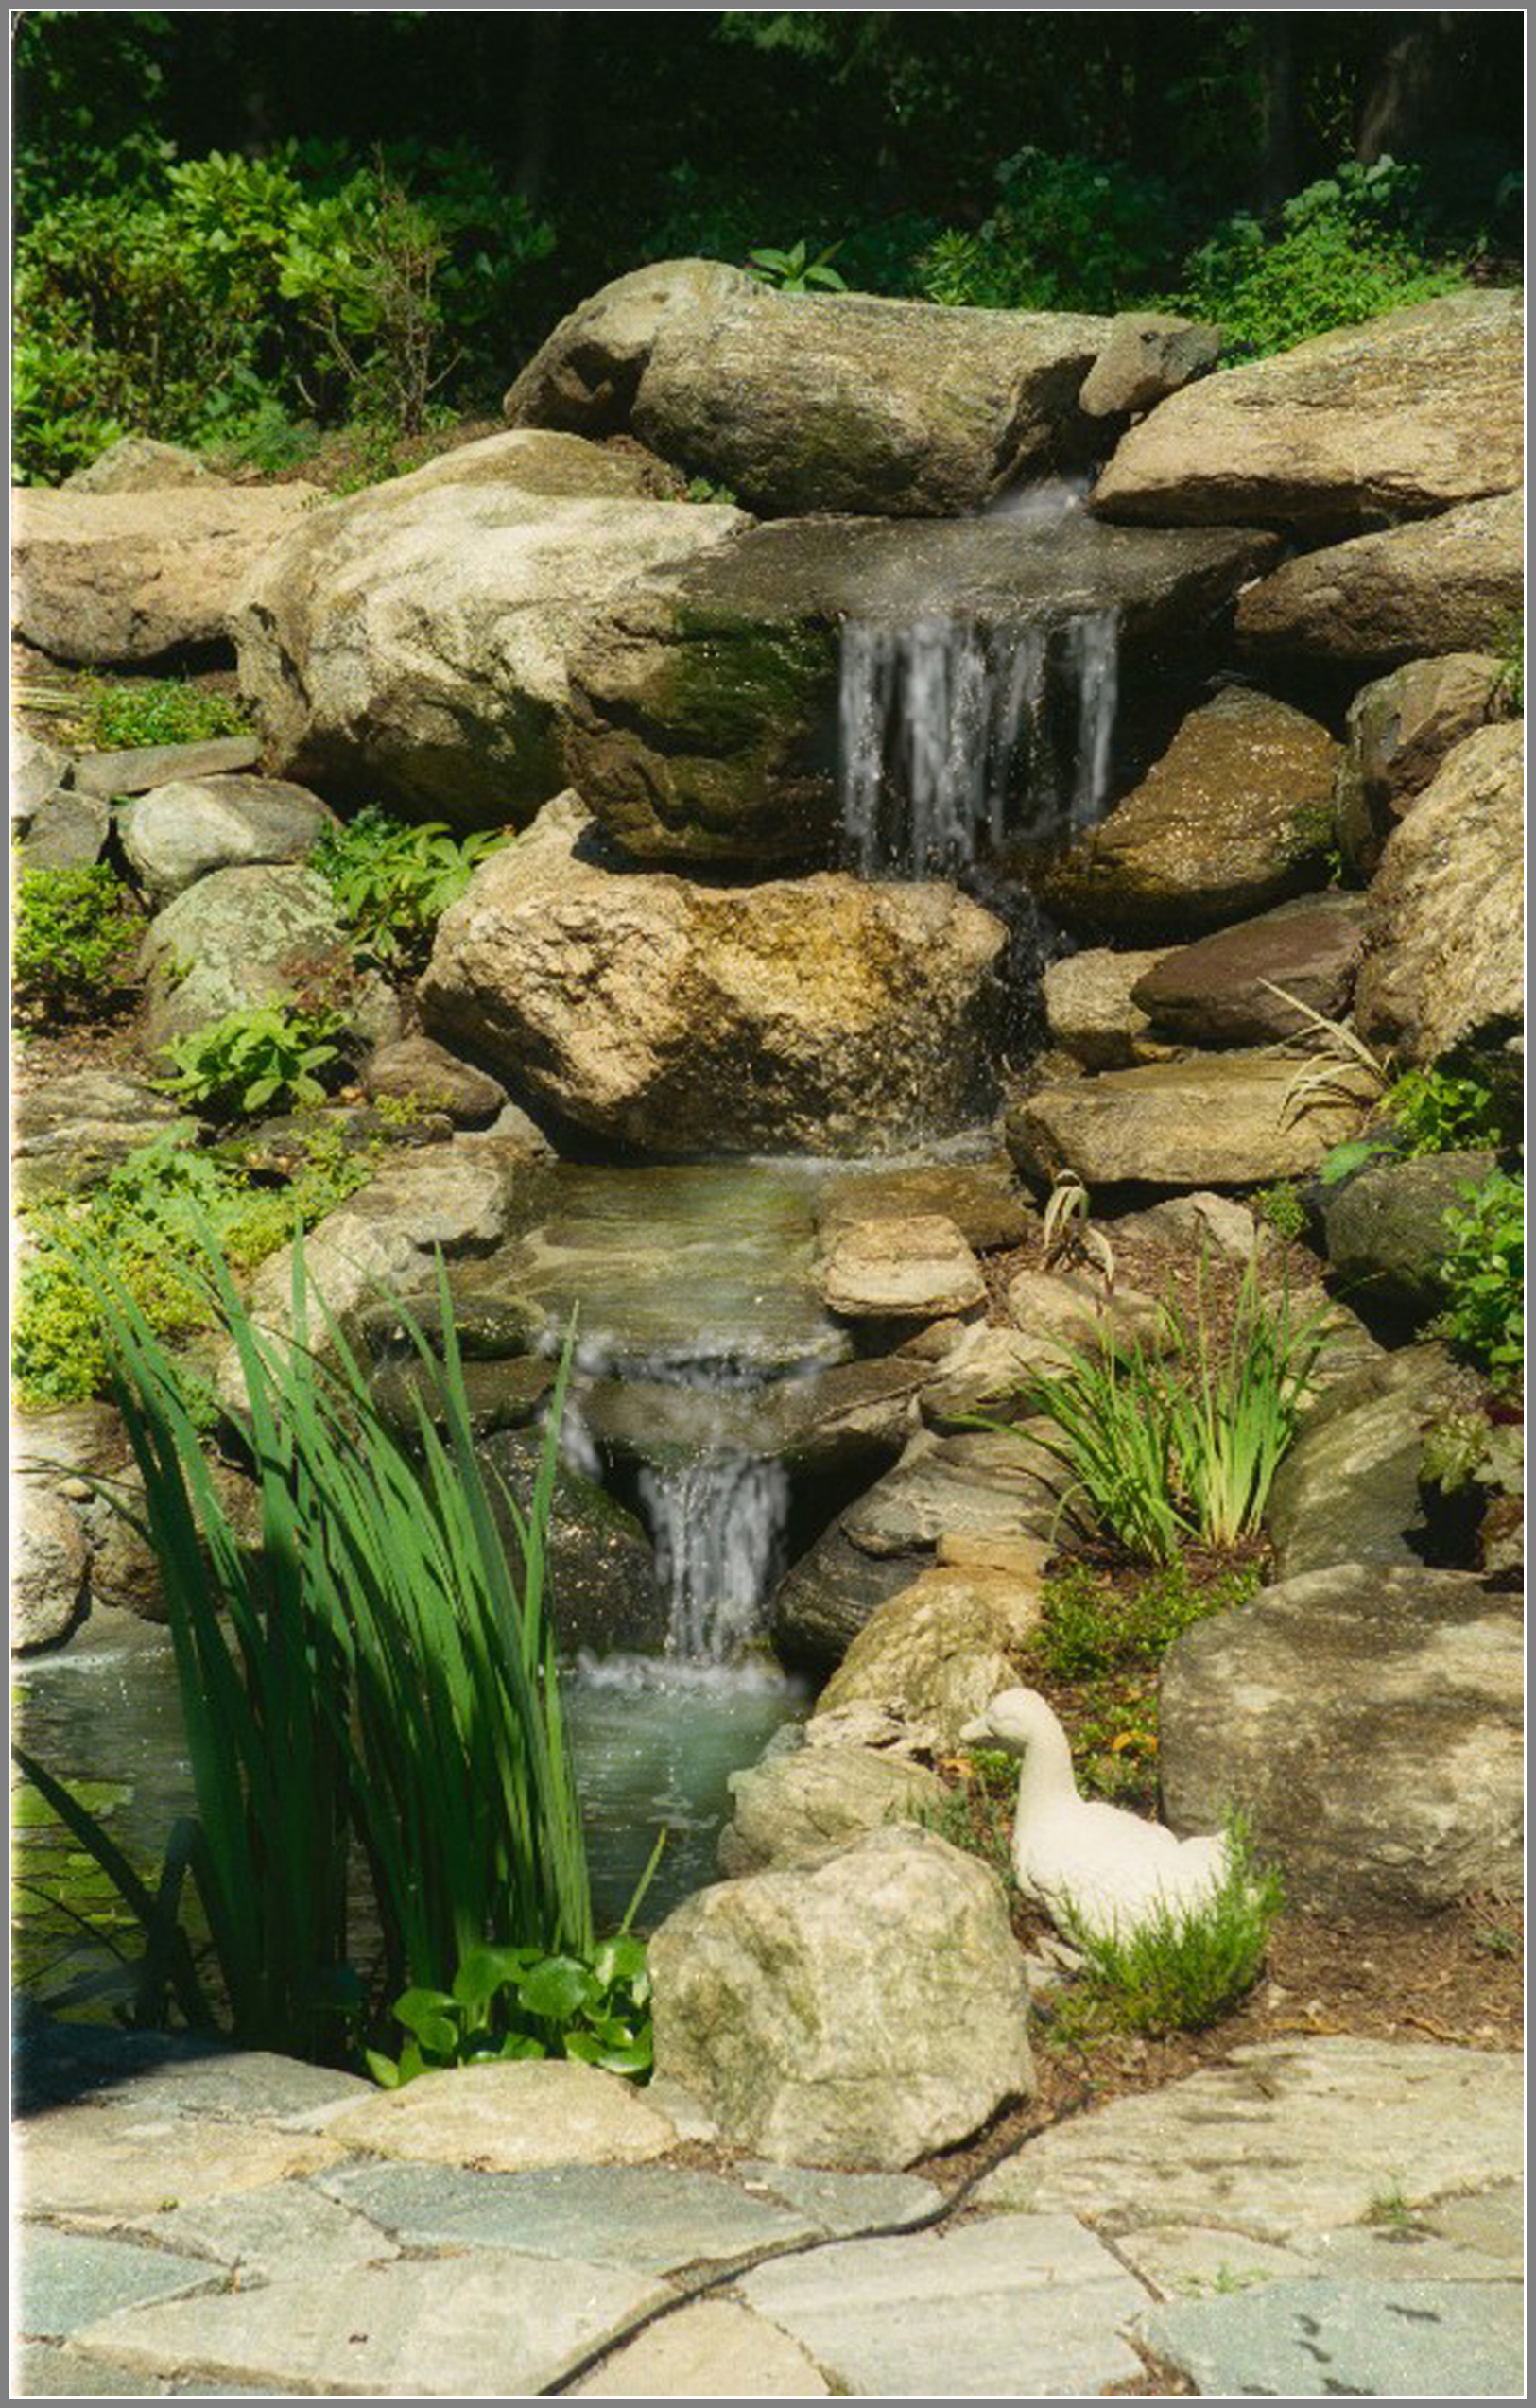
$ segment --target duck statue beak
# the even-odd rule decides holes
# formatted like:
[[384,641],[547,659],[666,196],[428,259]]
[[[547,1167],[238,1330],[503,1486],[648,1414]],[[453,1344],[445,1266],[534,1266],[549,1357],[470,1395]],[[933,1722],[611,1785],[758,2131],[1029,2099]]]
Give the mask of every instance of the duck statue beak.
[[990,1723],[983,1717],[963,1725],[958,1735],[961,1743],[984,1743],[992,1740],[993,1736]]

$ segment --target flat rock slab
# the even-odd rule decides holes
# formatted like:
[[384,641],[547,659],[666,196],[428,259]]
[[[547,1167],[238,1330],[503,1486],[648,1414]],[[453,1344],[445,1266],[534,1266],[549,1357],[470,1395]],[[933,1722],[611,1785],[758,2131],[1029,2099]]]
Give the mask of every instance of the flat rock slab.
[[854,1169],[832,1174],[820,1188],[816,1199],[817,1223],[824,1238],[844,1224],[938,1213],[951,1221],[970,1246],[979,1251],[1021,1245],[1039,1223],[1026,1200],[1019,1194],[1012,1170],[1005,1156],[983,1163]]
[[88,752],[75,762],[74,784],[79,790],[107,799],[145,794],[175,781],[210,778],[254,769],[260,761],[260,741],[251,734],[178,744]]
[[831,2387],[807,2353],[775,2326],[729,2300],[705,2300],[658,2321],[574,2388],[571,2396],[728,2399],[759,2397],[811,2398],[828,2396]]
[[707,2260],[733,2260],[773,2245],[814,2238],[822,2227],[818,2220],[769,2199],[751,2197],[733,2184],[708,2174],[642,2166],[590,2166],[572,2163],[527,2174],[462,2172],[433,2166],[361,2166],[339,2169],[325,2185],[332,2196],[360,2210],[413,2253],[473,2246],[512,2250],[552,2259],[578,2258],[662,2275]]
[[1289,904],[1165,956],[1133,988],[1133,998],[1159,1031],[1199,1046],[1263,1045],[1277,1039],[1310,1035],[1317,1025],[1307,1013],[1338,1019],[1346,1009],[1363,947],[1363,898],[1340,893],[1320,895]]
[[1172,2224],[1221,2226],[1240,2235],[1286,2246],[1358,2223],[1381,2195],[1402,2191],[1411,2203],[1518,2178],[1523,2154],[1524,2110],[1519,2055],[1425,2044],[1324,2037],[1238,2048],[1229,2063],[1149,2094],[1121,2100],[1034,2139],[985,2181],[977,2197],[986,2206],[1087,2215],[1111,2234]]
[[317,2171],[338,2158],[341,2151],[321,2136],[289,2134],[140,2109],[136,2105],[78,2110],[55,2109],[28,2119],[20,2129],[18,2147],[21,2195],[29,2212],[115,2217],[151,2213],[181,2203],[207,2200]]
[[422,2076],[404,2088],[375,2095],[334,2119],[329,2131],[347,2146],[394,2159],[515,2173],[561,2164],[638,2162],[660,2156],[676,2142],[675,2129],[624,2078],[573,2062],[551,2061],[463,2068]]
[[1144,2370],[1119,2329],[1146,2306],[1146,2294],[1097,2240],[1068,2215],[1042,2215],[973,2224],[942,2235],[854,2243],[759,2268],[739,2286],[747,2303],[799,2340],[840,2388],[856,2396],[1040,2397],[1094,2395]]
[[737,2171],[748,2191],[763,2191],[788,2204],[809,2216],[829,2238],[841,2238],[880,2226],[906,2225],[921,2221],[940,2208],[943,2195],[931,2184],[916,2176],[894,2174],[852,2174],[809,2167],[788,2166],[748,2160]]
[[1258,659],[1313,657],[1381,668],[1427,655],[1493,648],[1511,615],[1520,609],[1523,587],[1523,494],[1516,493],[1462,505],[1435,517],[1395,527],[1296,557],[1242,592],[1234,620],[1240,643]]
[[[1074,1169],[1089,1187],[1128,1183],[1181,1187],[1251,1185],[1311,1171],[1333,1146],[1358,1132],[1369,1098],[1361,1078],[1359,1103],[1312,1094],[1299,1103],[1292,1091],[1303,1065],[1258,1052],[1218,1053],[1043,1086],[1010,1109],[1005,1125],[1011,1152],[1026,1176],[1051,1180],[1061,1168]],[[1344,1067],[1338,1083],[1347,1096],[1356,1075]]]
[[143,2219],[130,2229],[164,2248],[179,2248],[215,2261],[217,2268],[237,2268],[242,2282],[273,2280],[305,2275],[322,2262],[339,2272],[351,2266],[388,2261],[399,2254],[394,2242],[375,2224],[308,2182],[285,2181],[226,2200],[205,2201]]
[[121,2241],[23,2225],[16,2239],[21,2299],[13,2329],[23,2337],[43,2340],[63,2339],[111,2314],[222,2282],[224,2270],[208,2261]]
[[126,2063],[114,2071],[108,2063],[92,2086],[90,2095],[93,2105],[131,2107],[136,2115],[224,2118],[292,2131],[316,2131],[343,2107],[378,2096],[374,2084],[361,2078],[268,2052],[216,2049],[155,2068]]
[[1406,2398],[1521,2396],[1524,2382],[1524,2320],[1522,2294],[1513,2286],[1317,2281],[1271,2283],[1235,2296],[1183,2303],[1157,2311],[1141,2329],[1153,2350],[1190,2375],[1201,2394],[1230,2398],[1255,2394],[1289,2398],[1349,2394]]
[[175,2379],[194,2370],[216,2383],[279,2387],[290,2382],[316,2392],[355,2396],[521,2396],[534,2394],[633,2316],[667,2295],[653,2281],[612,2267],[565,2261],[556,2280],[547,2259],[503,2254],[491,2265],[481,2257],[348,2270],[342,2282],[329,2270],[251,2290],[156,2306],[106,2317],[84,2330],[83,2345],[145,2372]]
[[12,2397],[113,2397],[165,2396],[163,2383],[105,2359],[83,2357],[69,2348],[47,2343],[23,2343],[12,2349]]
[[977,1258],[953,1221],[938,1213],[842,1222],[829,1238],[821,1273],[821,1291],[830,1310],[845,1319],[900,1319],[928,1321],[967,1312],[986,1300],[986,1285]]

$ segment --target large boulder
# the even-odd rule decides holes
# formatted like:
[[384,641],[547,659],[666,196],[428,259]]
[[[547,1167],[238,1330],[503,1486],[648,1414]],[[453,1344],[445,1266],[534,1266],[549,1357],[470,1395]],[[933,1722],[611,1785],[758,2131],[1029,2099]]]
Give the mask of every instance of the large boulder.
[[1424,1561],[1429,1540],[1418,1481],[1425,1432],[1434,1421],[1476,1404],[1479,1384],[1435,1344],[1400,1349],[1338,1380],[1314,1403],[1274,1478],[1265,1517],[1280,1577],[1286,1580],[1342,1563],[1408,1566]]
[[1080,515],[1034,528],[1013,516],[927,524],[823,517],[753,528],[662,581],[638,582],[593,625],[571,665],[572,708],[565,754],[571,779],[614,840],[639,858],[716,862],[826,858],[840,837],[839,754],[853,743],[879,743],[894,688],[943,677],[974,744],[992,749],[994,779],[1049,785],[1066,771],[1054,757],[1053,722],[1079,723],[1083,675],[1079,646],[1085,628],[1112,626],[1125,674],[1150,675],[1179,661],[1272,551],[1272,538],[1236,529],[1165,533],[1101,527]]
[[1234,1804],[1247,1811],[1257,1850],[1279,1862],[1291,1900],[1336,1913],[1433,1912],[1476,1890],[1519,1895],[1522,1882],[1522,1643],[1518,1616],[1474,1575],[1371,1564],[1340,1564],[1262,1591],[1251,1603],[1195,1625],[1170,1650],[1160,1675],[1160,1772],[1164,1815],[1180,1833],[1210,1830]]
[[[561,786],[561,719],[568,698],[567,657],[630,582],[709,550],[745,522],[737,511],[643,498],[642,469],[567,437],[523,437],[523,451],[490,464],[453,452],[423,470],[309,512],[251,580],[236,627],[242,689],[256,709],[269,767],[338,799],[381,800],[423,815],[479,825],[526,821]],[[613,476],[633,478],[630,493],[613,493]]]
[[770,1867],[784,1869],[824,1855],[827,1850],[894,1821],[920,1820],[923,1810],[941,1807],[946,1793],[937,1776],[911,1762],[857,1746],[836,1745],[770,1752],[760,1763],[729,1776],[733,1818],[722,1832],[718,1851],[721,1868],[733,1878]]
[[102,494],[27,488],[12,496],[13,625],[20,637],[60,660],[102,664],[137,662],[229,637],[239,597],[257,562],[322,498],[316,487],[294,483],[267,488],[215,484]]
[[1042,1604],[1039,1582],[991,1569],[934,1566],[880,1605],[858,1633],[818,1700],[819,1717],[857,1706],[873,1708],[904,1728],[905,1744],[937,1757],[954,1753],[965,1728],[1000,1691],[1018,1683],[1022,1650],[1040,1622]]
[[1367,880],[1375,871],[1385,840],[1437,774],[1451,747],[1503,713],[1504,671],[1496,656],[1461,652],[1410,663],[1362,688],[1349,708],[1344,754],[1336,784],[1336,819],[1341,853],[1356,875]]
[[1033,882],[1043,903],[1068,924],[1140,940],[1192,938],[1320,885],[1333,834],[1333,786],[1338,749],[1325,728],[1287,704],[1244,687],[1230,687],[1184,719],[1164,757],[1085,839],[1042,870]]
[[1423,1323],[1444,1302],[1443,1274],[1447,1250],[1446,1213],[1464,1206],[1469,1190],[1482,1186],[1496,1166],[1492,1152],[1461,1151],[1368,1165],[1347,1182],[1323,1191],[1320,1213],[1331,1276],[1368,1319],[1404,1317]]
[[779,2161],[896,2169],[971,2136],[1008,2100],[1034,2093],[1022,1967],[998,1880],[979,1862],[914,1827],[877,1829],[811,1865],[759,1874],[701,1891],[674,1913],[650,1938],[658,2076],[680,2084],[704,2105],[729,2142]]
[[1327,528],[1383,512],[1391,519],[1431,511],[1514,487],[1522,476],[1523,311],[1519,293],[1487,291],[1457,294],[1311,338],[1286,353],[1209,376],[1164,404],[1124,438],[1095,490],[1095,507],[1113,515],[1166,523],[1261,522]]
[[985,1109],[990,1090],[989,1045],[1003,925],[943,884],[874,886],[839,874],[745,886],[694,884],[669,875],[623,874],[593,858],[589,821],[578,797],[567,793],[549,806],[525,840],[489,858],[442,920],[419,997],[429,1031],[468,1044],[513,1084],[582,1127],[649,1152],[736,1152],[777,1149],[835,1154],[877,1151],[964,1126]]
[[1237,637],[1254,656],[1386,666],[1426,655],[1496,645],[1523,599],[1524,494],[1510,493],[1458,507],[1432,519],[1363,535],[1289,561],[1240,595],[1236,614]]
[[301,864],[254,864],[214,871],[174,897],[152,920],[141,946],[138,967],[147,985],[144,1040],[151,1051],[235,1012],[267,1002],[290,1003],[322,991],[328,1003],[341,998],[348,1016],[376,1043],[398,1034],[398,1009],[377,978],[352,979],[350,947],[337,921],[332,892],[323,876]]
[[1025,1176],[1049,1184],[1062,1169],[1073,1169],[1089,1187],[1131,1183],[1178,1187],[1250,1186],[1313,1170],[1332,1146],[1357,1133],[1375,1087],[1345,1065],[1331,1088],[1299,1097],[1294,1090],[1303,1065],[1262,1052],[1207,1053],[1182,1060],[1044,1085],[1010,1105],[1004,1125],[1012,1157]]
[[677,467],[728,485],[749,508],[772,514],[837,511],[924,516],[976,511],[1028,469],[1087,455],[1090,427],[1077,402],[1085,376],[1113,332],[1113,321],[1095,317],[966,310],[852,293],[787,295],[714,262],[661,262],[605,287],[559,325],[505,398],[513,425],[560,425],[589,434],[627,426]]
[[159,907],[214,871],[253,863],[302,861],[335,820],[327,806],[308,790],[282,781],[236,775],[217,775],[172,782],[149,791],[118,814],[118,832],[129,865],[151,903]]
[[1356,987],[1355,1023],[1368,1040],[1395,1046],[1408,1062],[1426,1064],[1458,1047],[1496,1045],[1524,1024],[1523,723],[1483,727],[1453,748],[1433,782],[1388,840],[1369,896],[1365,954]]
[[1239,1047],[1312,1034],[1317,1025],[1308,1013],[1340,1019],[1347,1009],[1363,946],[1363,900],[1356,895],[1340,893],[1309,897],[1225,929],[1162,957],[1133,986],[1131,997],[1158,1033],[1199,1046]]

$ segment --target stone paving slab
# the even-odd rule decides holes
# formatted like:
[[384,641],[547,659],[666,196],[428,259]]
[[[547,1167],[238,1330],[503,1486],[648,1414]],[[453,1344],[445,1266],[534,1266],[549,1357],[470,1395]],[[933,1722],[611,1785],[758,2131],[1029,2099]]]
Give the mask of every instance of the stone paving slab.
[[349,2270],[342,2281],[327,2269],[304,2278],[106,2317],[80,2333],[83,2347],[144,2373],[176,2380],[195,2373],[219,2382],[268,2387],[292,2383],[312,2391],[348,2396],[498,2397],[534,2395],[637,2313],[667,2295],[664,2285],[612,2267],[565,2260],[555,2277],[547,2259],[500,2254],[491,2262],[477,2253],[472,2258],[412,2261]]
[[1376,2203],[1400,2192],[1412,2204],[1520,2175],[1525,2119],[1521,2057],[1512,2053],[1339,2038],[1241,2047],[1230,2062],[1156,2091],[1124,2098],[1042,2135],[988,2178],[976,2196],[985,2206],[1082,2213],[1106,2231],[1124,2233],[1147,2224],[1217,2225],[1282,2244],[1358,2224]]
[[66,2339],[112,2313],[216,2285],[224,2279],[223,2269],[203,2259],[182,2256],[126,2242],[33,2226],[23,2233],[18,2252],[20,2281],[16,2330],[25,2338],[42,2340]]
[[704,2300],[659,2321],[574,2388],[572,2396],[675,2399],[695,2397],[720,2399],[762,2397],[808,2398],[827,2396],[831,2388],[811,2358],[786,2334],[737,2304]]
[[92,2094],[92,2105],[106,2105],[130,2104],[137,2114],[217,2118],[290,2131],[318,2131],[343,2109],[380,2095],[373,2082],[265,2052],[202,2054],[152,2070],[133,2070],[99,2086]]
[[1150,2226],[1118,2237],[1114,2253],[1136,2273],[1157,2297],[1167,2302],[1249,2289],[1255,2283],[1286,2278],[1305,2279],[1315,2268],[1301,2252],[1262,2242],[1235,2230],[1192,2226]]
[[736,2175],[747,2191],[764,2191],[802,2211],[829,2238],[838,2238],[882,2226],[918,2222],[941,2207],[943,2195],[935,2186],[916,2176],[868,2173],[850,2174],[816,2168],[776,2165],[764,2161],[744,2161]]
[[30,2214],[71,2214],[112,2221],[263,2187],[286,2176],[312,2173],[339,2159],[343,2152],[321,2136],[289,2134],[267,2128],[139,2112],[133,2105],[80,2109],[57,2108],[28,2119],[16,2129],[20,2197]]
[[129,2229],[165,2246],[203,2255],[223,2267],[238,2268],[242,2278],[267,2281],[311,2271],[321,2262],[340,2273],[353,2265],[386,2262],[399,2254],[395,2242],[373,2223],[303,2181],[285,2181],[232,2198],[186,2206],[136,2222]]
[[1147,2294],[1093,2235],[1070,2216],[987,2218],[942,2233],[841,2244],[756,2269],[736,2286],[748,2304],[800,2341],[837,2385],[859,2397],[1034,2397],[1099,2394],[1108,2383],[1140,2376],[1143,2364],[1118,2330],[1148,2307]]
[[1155,2352],[1188,2373],[1204,2395],[1303,2397],[1358,2394],[1396,2397],[1523,2397],[1523,2300],[1515,2285],[1313,2280],[1265,2285],[1238,2295],[1155,2310],[1142,2330]]
[[701,2261],[734,2259],[758,2250],[817,2237],[817,2221],[768,2199],[752,2199],[732,2183],[710,2174],[660,2167],[568,2166],[525,2174],[464,2172],[437,2167],[358,2164],[337,2169],[323,2183],[329,2197],[358,2209],[412,2251],[473,2245],[666,2273]]
[[48,2343],[26,2344],[14,2350],[11,2367],[11,2397],[109,2397],[164,2396],[164,2385],[111,2361],[84,2358],[71,2350]]

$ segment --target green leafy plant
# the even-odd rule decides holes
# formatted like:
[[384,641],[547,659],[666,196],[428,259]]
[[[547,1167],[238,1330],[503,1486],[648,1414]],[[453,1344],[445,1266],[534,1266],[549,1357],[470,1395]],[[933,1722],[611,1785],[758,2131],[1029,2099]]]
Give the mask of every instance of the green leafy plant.
[[837,291],[846,290],[844,279],[830,264],[842,246],[836,242],[810,259],[806,242],[801,239],[787,251],[768,246],[748,251],[749,272],[761,282],[785,293],[802,293],[819,288]]
[[1080,1982],[1089,2006],[1116,2027],[1160,2036],[1176,2030],[1201,2031],[1216,2022],[1250,1990],[1261,1971],[1271,1928],[1283,1902],[1282,1883],[1273,1868],[1257,1863],[1245,1820],[1234,1815],[1225,1826],[1229,1870],[1207,1902],[1188,1910],[1167,1906],[1124,1936],[1109,1937],[1088,1931],[1069,1914],[1065,1929],[1085,1961]]
[[103,750],[121,750],[189,743],[247,733],[247,723],[237,703],[226,695],[178,679],[93,683],[87,692],[86,706],[90,741]]
[[1494,1087],[1483,1078],[1435,1067],[1408,1070],[1392,1084],[1383,1101],[1382,1112],[1407,1155],[1414,1157],[1452,1151],[1499,1147],[1514,1135]]
[[374,1175],[380,1147],[347,1147],[337,1131],[319,1127],[294,1142],[289,1173],[279,1179],[198,1149],[180,1134],[168,1134],[135,1151],[92,1190],[26,1207],[24,1217],[27,1244],[18,1275],[11,1337],[12,1374],[23,1407],[38,1412],[106,1393],[108,1377],[103,1290],[91,1266],[105,1263],[112,1285],[129,1294],[153,1333],[162,1340],[184,1339],[213,1325],[214,1303],[198,1272],[204,1251],[199,1230],[210,1231],[232,1265],[248,1271],[320,1218]]
[[1183,243],[1182,217],[1168,187],[1161,179],[1137,173],[1123,163],[1027,146],[995,169],[996,198],[991,213],[975,232],[947,228],[924,248],[916,266],[923,296],[947,304],[1010,309],[1113,311],[1154,290],[1175,272]]
[[1272,1307],[1261,1294],[1253,1266],[1249,1266],[1225,1352],[1218,1352],[1199,1295],[1193,1318],[1165,1306],[1166,1356],[1155,1356],[1140,1344],[1126,1355],[1111,1343],[1074,1349],[1066,1370],[1027,1382],[1023,1401],[1050,1426],[1032,1434],[1065,1464],[1073,1481],[1063,1507],[1085,1506],[1098,1525],[1134,1553],[1155,1563],[1168,1564],[1188,1538],[1229,1548],[1259,1527],[1275,1472],[1295,1430],[1305,1388],[1322,1344],[1316,1324],[1296,1325],[1286,1291]]
[[1498,700],[1504,708],[1517,715],[1523,712],[1524,666],[1525,649],[1523,616],[1523,612],[1511,614],[1501,625],[1494,638],[1494,649],[1500,667]]
[[442,823],[408,824],[370,805],[341,827],[323,836],[310,856],[312,864],[329,880],[338,913],[350,930],[357,957],[391,972],[423,967],[439,918],[464,892],[476,866],[511,840],[509,832],[481,832],[456,839]]
[[739,507],[738,496],[729,486],[716,483],[705,477],[696,476],[688,480],[682,498],[694,505],[720,505]]
[[1464,1204],[1445,1214],[1448,1248],[1441,1273],[1448,1305],[1440,1324],[1446,1335],[1486,1370],[1494,1390],[1514,1390],[1523,1378],[1523,1306],[1524,1175],[1499,1169],[1478,1187],[1466,1187]]
[[1197,1581],[1186,1559],[1179,1555],[1162,1568],[1128,1586],[1116,1586],[1086,1566],[1075,1565],[1043,1583],[1041,1624],[1029,1642],[1030,1654],[1050,1679],[1070,1682],[1130,1666],[1154,1669],[1177,1637],[1198,1621],[1246,1602],[1255,1591],[1258,1575],[1252,1568],[1232,1570],[1203,1582]]
[[216,1117],[253,1115],[268,1108],[278,1112],[324,1100],[325,1085],[316,1073],[340,1063],[345,1022],[339,1014],[275,1004],[247,1006],[164,1048],[176,1071],[155,1082],[165,1093]]
[[394,2001],[393,2017],[410,2036],[397,2057],[368,2051],[367,2065],[384,2088],[397,2088],[427,2070],[478,2063],[564,2056],[643,2081],[652,2066],[650,1987],[646,1945],[626,1931],[580,1955],[547,1953],[537,1948],[474,1948],[464,1956],[449,1991],[413,1988]]
[[129,968],[131,949],[142,931],[142,921],[126,888],[108,865],[96,864],[78,869],[23,869],[17,882],[12,951],[13,990],[19,1018],[78,1018],[104,1011],[115,1001]]
[[[440,1360],[406,1316],[428,1389],[411,1442],[399,1441],[373,1411],[366,1376],[328,1320],[329,1365],[311,1348],[302,1243],[295,1246],[290,1334],[264,1336],[248,1317],[217,1249],[208,1249],[209,1281],[239,1362],[262,1523],[257,1545],[241,1544],[210,1475],[181,1373],[135,1306],[100,1265],[116,1392],[145,1491],[141,1529],[155,1550],[169,1616],[198,1810],[174,1833],[153,1891],[43,1766],[18,1751],[18,1762],[113,1880],[145,1932],[134,2007],[228,2031],[239,2042],[337,2061],[401,1988],[446,1989],[476,1945],[586,1959],[594,1947],[586,1862],[547,1605],[547,1533],[570,1342],[561,1370],[526,1516],[509,1506],[516,1568],[503,1547],[473,1438],[446,1275],[440,1267]],[[383,1945],[373,1983],[353,1960],[349,1857],[356,1852]],[[189,1879],[210,1937],[216,1982],[196,1958],[179,1910]]]
[[1265,1221],[1281,1238],[1288,1242],[1300,1239],[1305,1233],[1308,1219],[1295,1182],[1283,1180],[1256,1191],[1251,1200],[1254,1207]]

